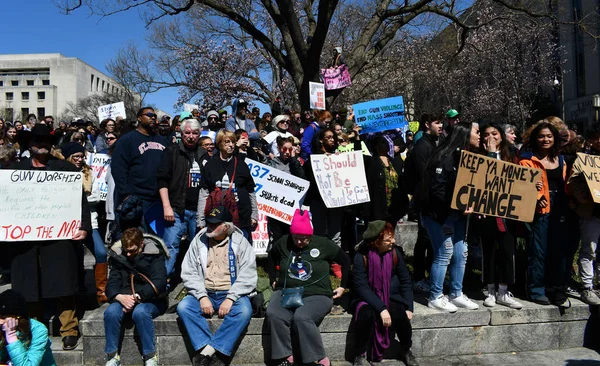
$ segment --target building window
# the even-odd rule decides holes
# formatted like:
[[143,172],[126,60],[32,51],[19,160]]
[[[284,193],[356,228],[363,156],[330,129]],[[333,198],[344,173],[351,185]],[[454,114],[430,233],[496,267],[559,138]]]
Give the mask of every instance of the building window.
[[11,82],[11,86],[17,86],[19,85],[19,81],[17,80],[12,80]]
[[45,100],[45,92],[43,91],[38,91],[37,94],[37,99],[40,100]]
[[94,76],[95,75],[91,74],[90,92],[93,92]]
[[4,82],[3,84],[3,81],[0,81],[0,87],[3,86]]
[[26,82],[28,86],[33,86],[34,84],[34,80],[27,80]]
[[38,120],[42,119],[46,114],[45,113],[45,108],[37,108],[37,112]]
[[49,79],[46,79],[42,80],[42,85],[50,85],[50,81]]
[[21,95],[21,99],[24,101],[28,101],[29,99],[29,92],[22,92]]
[[13,120],[13,109],[11,108],[5,108],[5,115],[9,120]]
[[24,120],[26,119],[29,114],[29,108],[21,108],[21,119]]
[[8,101],[12,101],[14,100],[14,96],[13,92],[6,92],[5,94],[7,102]]
[[98,91],[99,87],[99,79],[100,78],[96,77],[96,92]]
[[102,87],[101,91],[103,91],[104,93],[105,87],[105,82],[106,81],[102,80]]

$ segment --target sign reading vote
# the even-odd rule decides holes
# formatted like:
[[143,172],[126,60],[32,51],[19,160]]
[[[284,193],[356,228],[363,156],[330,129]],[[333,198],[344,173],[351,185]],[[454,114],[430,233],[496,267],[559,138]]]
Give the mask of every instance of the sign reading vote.
[[587,183],[590,193],[595,203],[600,203],[600,156],[595,156],[581,153],[577,153],[577,158],[573,167],[573,174],[577,173],[583,175]]
[[327,208],[340,207],[369,202],[370,198],[366,178],[363,159],[361,151],[354,151],[350,152],[330,155],[320,154],[314,154],[310,155],[312,169],[320,194]]
[[277,169],[273,168],[250,159],[245,159],[255,183],[255,192],[257,201],[258,211],[263,213],[268,216],[283,222],[290,224],[296,208],[300,208],[305,195],[309,186],[309,182]]
[[98,111],[99,121],[103,121],[103,120],[108,118],[112,119],[116,119],[118,117],[126,118],[126,113],[124,105],[124,101],[116,103],[105,105],[98,107]]
[[78,230],[81,223],[82,173],[78,172],[37,171],[15,170],[0,170],[0,241],[33,241],[71,239]]
[[464,211],[471,207],[476,213],[527,222],[532,222],[537,202],[537,191],[535,184],[543,178],[540,170],[509,163],[496,159],[476,154],[466,151],[462,151],[451,207],[460,211]]
[[110,165],[111,159],[110,155],[104,154],[92,154],[91,159],[90,167],[94,176],[99,187],[100,193],[100,200],[105,202],[108,192],[108,185],[106,179],[107,171]]
[[402,96],[382,99],[356,104],[353,107],[357,124],[362,128],[360,134],[380,132],[393,129],[402,128],[408,129],[408,125],[404,115],[405,110]]
[[325,110],[325,88],[324,84],[320,83],[313,82],[309,82],[310,104],[311,109],[321,110]]

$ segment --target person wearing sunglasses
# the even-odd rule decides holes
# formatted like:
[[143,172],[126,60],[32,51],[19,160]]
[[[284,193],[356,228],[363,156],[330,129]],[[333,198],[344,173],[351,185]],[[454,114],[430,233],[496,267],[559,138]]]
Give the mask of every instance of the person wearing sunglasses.
[[[115,185],[115,208],[129,196],[135,196],[141,201],[142,209],[144,213],[158,202],[160,206],[158,192],[158,182],[156,178],[157,169],[163,153],[168,143],[164,137],[155,133],[157,115],[152,107],[144,107],[138,110],[137,117],[138,125],[136,129],[126,134],[117,141],[111,161],[111,170]],[[150,233],[151,228],[145,227]]]
[[203,130],[207,131],[211,131],[217,133],[225,127],[224,123],[222,121],[219,116],[218,112],[214,110],[211,110],[207,112],[207,120],[208,126],[203,129]]
[[285,138],[289,138],[294,136],[288,131],[291,121],[289,115],[279,115],[274,118],[272,123],[273,131],[268,134],[264,139],[268,145],[269,156],[271,159],[277,157],[280,153],[277,141],[278,137]]
[[116,127],[116,123],[112,118],[108,118],[101,121],[100,126],[100,132],[95,142],[95,151],[97,152],[104,151],[108,149],[108,145],[106,139],[106,135],[110,132],[115,132]]

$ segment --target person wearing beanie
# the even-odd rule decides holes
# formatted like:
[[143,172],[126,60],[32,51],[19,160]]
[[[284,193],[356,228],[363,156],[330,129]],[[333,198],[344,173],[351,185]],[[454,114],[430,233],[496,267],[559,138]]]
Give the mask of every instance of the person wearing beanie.
[[291,122],[289,115],[278,115],[273,119],[272,123],[273,131],[268,134],[264,139],[268,145],[269,157],[273,158],[279,156],[279,152],[277,144],[277,137],[288,138],[293,136],[288,130]]
[[207,127],[202,130],[207,131],[211,131],[217,133],[222,129],[226,127],[225,126],[221,121],[218,112],[214,110],[211,110],[207,112]]
[[[335,243],[325,237],[314,235],[309,212],[296,209],[290,227],[290,235],[285,235],[275,242],[268,256],[269,277],[274,290],[266,312],[271,336],[271,359],[275,365],[289,366],[295,364],[292,354],[301,354],[303,359],[295,363],[330,365],[325,350],[318,326],[332,308],[333,300],[342,296],[348,283],[350,270],[350,258]],[[329,274],[329,269],[332,262],[340,264],[342,268],[341,286],[333,290]],[[301,295],[302,304],[288,302],[288,295],[283,296],[289,289],[303,287]],[[297,337],[300,350],[293,352],[291,336],[292,328]]]
[[[353,366],[371,365],[367,359],[373,362],[380,362],[386,349],[390,347],[393,336],[390,331],[392,326],[400,341],[401,351],[401,359],[407,366],[418,366],[417,362],[411,351],[412,341],[412,330],[411,323],[414,307],[411,277],[399,248],[395,246],[394,227],[391,223],[381,220],[370,221],[363,235],[363,241],[358,244],[357,252],[354,257],[352,273],[353,297],[350,307],[353,313],[354,332],[357,337],[355,344],[355,354]],[[370,354],[367,354],[369,344],[371,345]]]
[[[44,304],[51,300],[55,302],[60,323],[60,333],[63,338],[63,349],[72,350],[76,348],[78,337],[78,320],[76,316],[77,301],[75,296],[79,288],[78,283],[78,262],[75,243],[85,240],[91,230],[90,210],[85,192],[82,187],[80,227],[76,228],[72,239],[61,239],[41,241],[22,241],[14,246],[15,252],[11,265],[11,277],[12,289],[20,292],[24,297],[30,309],[35,309],[37,312],[28,314],[37,319],[43,319],[44,313]],[[51,154],[51,136],[48,127],[43,124],[38,124],[33,127],[29,144],[30,159],[24,159],[10,166],[11,169],[33,171],[57,171],[74,172],[78,171],[74,165],[66,161],[53,158]]]
[[34,319],[29,318],[27,312],[27,305],[24,297],[19,292],[12,290],[7,290],[0,294],[0,324],[1,328],[0,337],[0,364],[5,365],[23,366],[27,365],[52,366],[57,366],[56,361],[54,360],[51,348],[51,342],[48,336],[48,330],[46,326]]

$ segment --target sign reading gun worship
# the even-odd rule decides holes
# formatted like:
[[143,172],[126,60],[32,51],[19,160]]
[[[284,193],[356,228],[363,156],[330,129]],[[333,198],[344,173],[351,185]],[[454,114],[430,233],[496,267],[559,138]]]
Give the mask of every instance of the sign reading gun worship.
[[7,241],[33,241],[71,239],[78,230],[81,223],[82,173],[76,172],[36,171],[16,170],[0,170],[0,242]]
[[521,166],[470,152],[462,151],[451,207],[460,211],[464,211],[472,207],[476,213],[527,222],[532,222],[537,202],[537,190],[534,183],[541,180],[542,175],[540,170]]
[[365,174],[364,163],[361,151],[353,151],[351,152],[330,155],[322,154],[314,154],[310,155],[312,170],[321,196],[327,208],[331,208],[347,206],[371,201],[370,198]]

